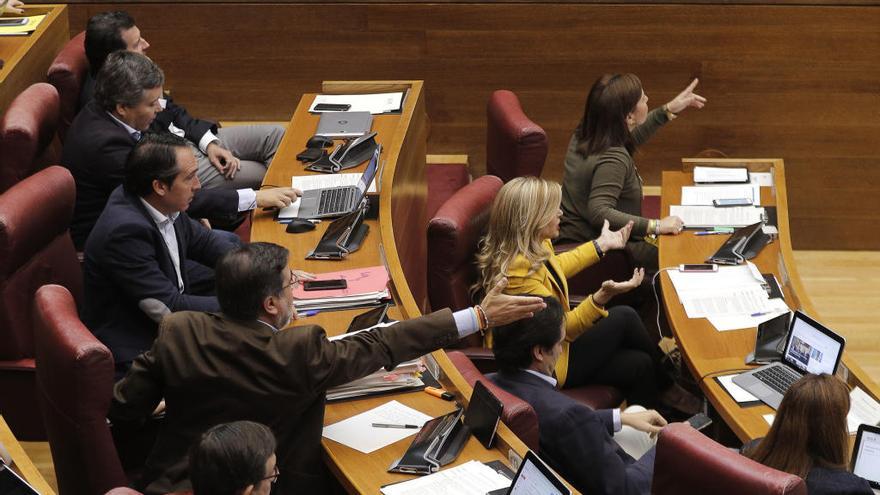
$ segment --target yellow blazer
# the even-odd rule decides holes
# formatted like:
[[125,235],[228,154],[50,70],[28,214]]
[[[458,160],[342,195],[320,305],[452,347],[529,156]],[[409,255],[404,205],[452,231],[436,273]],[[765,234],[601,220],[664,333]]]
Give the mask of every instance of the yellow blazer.
[[[548,261],[561,280],[561,286],[543,263],[536,272],[530,273],[531,267],[527,259],[521,255],[517,256],[508,268],[508,285],[504,293],[513,294],[525,294],[556,297],[564,308],[569,308],[569,303],[567,278],[598,262],[599,256],[592,241],[582,244],[575,249],[556,256],[550,241],[546,240],[543,245],[551,254]],[[575,340],[600,319],[607,316],[607,311],[594,303],[591,295],[575,308],[565,313],[565,339],[562,345],[562,353],[556,365],[556,376],[560,389],[564,385],[567,375],[569,352],[569,343]],[[489,331],[486,335],[484,344],[489,348],[492,344],[492,335]]]

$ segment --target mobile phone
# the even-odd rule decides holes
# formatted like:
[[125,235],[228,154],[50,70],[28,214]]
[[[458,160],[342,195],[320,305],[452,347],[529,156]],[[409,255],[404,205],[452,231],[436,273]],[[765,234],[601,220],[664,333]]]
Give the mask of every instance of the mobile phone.
[[718,272],[718,264],[682,264],[678,266],[680,272]]
[[351,108],[351,104],[343,104],[323,103],[315,104],[314,111],[347,111]]
[[706,414],[702,413],[697,413],[686,420],[693,428],[697,430],[701,430],[708,426],[712,424],[712,420]]
[[0,26],[21,26],[27,24],[28,20],[27,18],[4,18],[0,20]]
[[748,206],[753,206],[753,201],[748,198],[729,198],[727,199],[714,199],[712,204],[716,207],[725,207]]
[[343,289],[347,288],[347,281],[344,279],[332,279],[330,280],[308,280],[303,282],[303,289],[306,291],[317,291],[324,290]]

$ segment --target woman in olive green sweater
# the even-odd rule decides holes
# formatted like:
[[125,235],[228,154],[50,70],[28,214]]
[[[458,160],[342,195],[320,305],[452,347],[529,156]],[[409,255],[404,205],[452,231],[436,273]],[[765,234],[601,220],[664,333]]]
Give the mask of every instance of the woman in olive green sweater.
[[584,115],[570,142],[565,161],[562,197],[563,217],[561,221],[559,243],[584,242],[598,237],[605,219],[609,220],[612,229],[619,229],[630,221],[634,223],[628,247],[637,265],[656,271],[658,263],[656,246],[651,241],[654,235],[680,233],[683,227],[680,217],[670,216],[660,219],[650,219],[642,216],[642,181],[632,155],[650,136],[679,113],[689,107],[702,108],[706,102],[705,98],[692,92],[699,81],[695,80],[672,101],[648,113],[647,98],[638,79],[634,74],[605,74],[594,83],[587,98]]

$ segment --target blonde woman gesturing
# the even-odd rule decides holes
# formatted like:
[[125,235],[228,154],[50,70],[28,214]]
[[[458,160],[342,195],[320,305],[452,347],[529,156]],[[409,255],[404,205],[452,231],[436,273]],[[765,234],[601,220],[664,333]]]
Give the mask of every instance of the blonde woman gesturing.
[[[505,276],[509,280],[505,293],[556,297],[565,308],[569,307],[567,278],[596,263],[607,251],[624,248],[632,227],[631,222],[617,231],[611,231],[606,221],[599,237],[563,254],[555,255],[550,241],[559,235],[561,189],[559,184],[534,177],[519,177],[504,185],[493,202],[487,231],[477,258],[480,275],[474,290],[486,292]],[[619,306],[606,310],[604,306],[616,295],[624,293],[638,286],[644,277],[643,269],[637,268],[631,279],[623,282],[605,281],[599,290],[565,315],[565,339],[555,372],[559,388],[578,386],[589,383],[611,385],[622,389],[628,402],[653,407],[660,403],[688,413],[696,412],[700,405],[699,401],[679,387],[660,366],[661,352],[650,340],[638,315],[631,307]],[[492,334],[487,333],[484,344],[491,348]]]

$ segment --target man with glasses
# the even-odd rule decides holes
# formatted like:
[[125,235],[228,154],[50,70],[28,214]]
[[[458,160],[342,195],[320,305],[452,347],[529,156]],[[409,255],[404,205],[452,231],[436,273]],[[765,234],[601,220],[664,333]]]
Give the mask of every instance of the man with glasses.
[[455,343],[462,338],[489,327],[528,317],[544,306],[542,298],[503,295],[504,282],[491,290],[479,305],[453,313],[448,309],[330,342],[321,326],[307,325],[284,329],[296,315],[292,290],[299,281],[289,266],[289,253],[284,247],[268,243],[252,243],[225,253],[216,265],[216,290],[220,313],[186,311],[170,314],[163,319],[151,350],[136,358],[128,375],[116,385],[110,415],[114,421],[140,420],[150,414],[164,396],[167,407],[166,418],[137,487],[150,495],[189,489],[186,450],[207,428],[220,423],[244,420],[260,422],[270,427],[278,440],[277,455],[280,468],[276,493],[329,494],[332,486],[321,457],[321,438],[327,389],[365,376],[382,367],[391,370],[398,364]]
[[274,435],[269,428],[262,424],[249,421],[237,421],[217,425],[206,431],[190,450],[188,458],[191,483],[194,495],[268,495],[276,481],[280,473],[276,463],[276,443]]
[[127,160],[123,186],[118,187],[111,193],[106,206],[85,244],[84,259],[85,302],[82,314],[83,321],[113,353],[118,378],[122,377],[135,357],[149,349],[156,335],[158,323],[166,313],[183,310],[218,311],[220,307],[214,293],[214,274],[212,268],[221,255],[236,245],[228,236],[221,236],[187,216],[186,211],[200,185],[195,157],[182,138],[169,134],[148,134],[137,144]]

